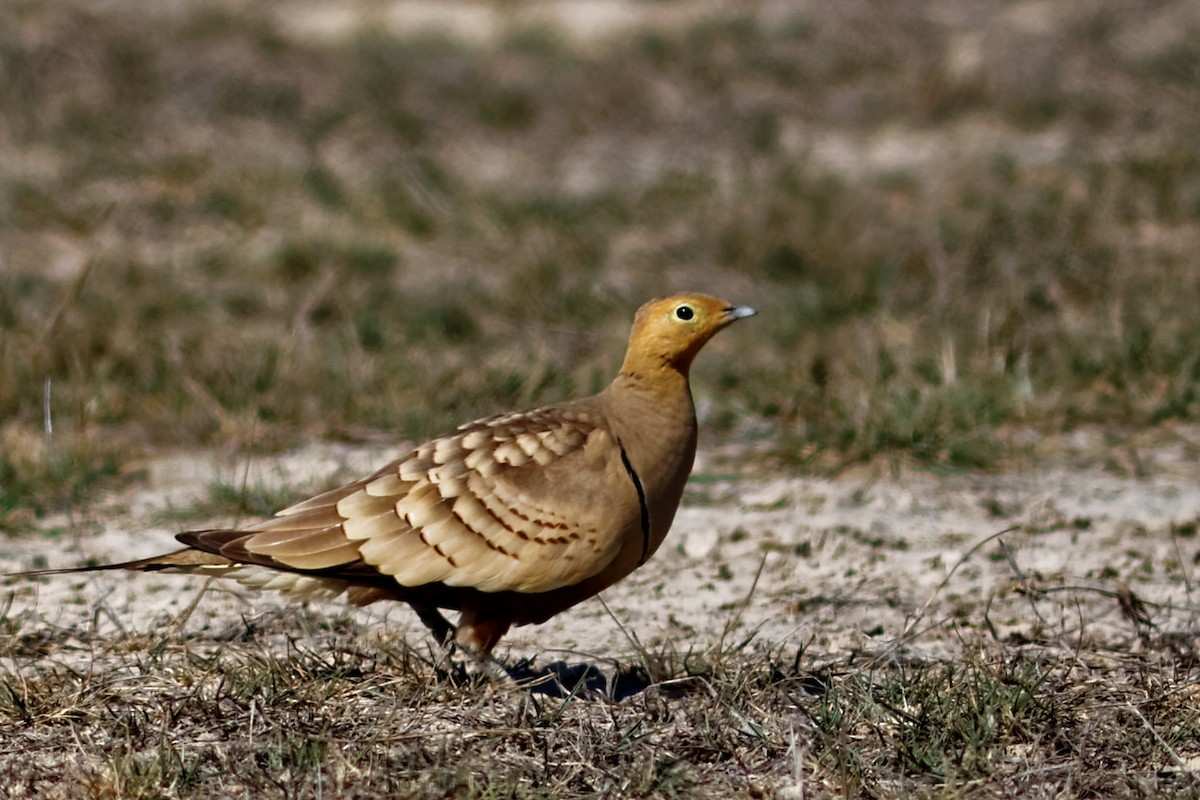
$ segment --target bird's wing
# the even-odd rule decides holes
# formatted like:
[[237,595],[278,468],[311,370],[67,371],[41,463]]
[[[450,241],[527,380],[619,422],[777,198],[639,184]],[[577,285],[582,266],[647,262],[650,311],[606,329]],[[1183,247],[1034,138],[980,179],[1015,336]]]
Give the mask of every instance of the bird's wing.
[[390,576],[403,587],[438,583],[487,591],[544,592],[583,581],[609,566],[632,535],[641,543],[642,498],[614,434],[604,424],[603,414],[576,406],[555,407],[479,420],[426,444],[369,477],[287,508],[274,518],[241,531],[205,531],[180,534],[183,542],[235,561],[349,580]]

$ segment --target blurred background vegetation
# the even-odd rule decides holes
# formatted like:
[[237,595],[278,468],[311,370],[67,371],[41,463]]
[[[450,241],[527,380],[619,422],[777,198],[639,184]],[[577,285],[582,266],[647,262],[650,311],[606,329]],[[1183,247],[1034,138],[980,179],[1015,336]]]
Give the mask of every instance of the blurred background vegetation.
[[[310,438],[417,440],[476,416],[596,391],[616,371],[633,311],[647,297],[695,289],[759,308],[762,315],[724,335],[697,365],[695,389],[708,442],[739,444],[790,469],[819,469],[888,452],[961,467],[992,467],[1028,437],[1093,424],[1123,430],[1200,416],[1200,12],[1192,2],[1002,0],[719,4],[666,0],[610,4],[611,19],[577,20],[568,2],[379,3],[9,0],[0,5],[0,511],[78,495],[152,448],[202,446],[277,450]],[[42,441],[47,385],[57,445]]]

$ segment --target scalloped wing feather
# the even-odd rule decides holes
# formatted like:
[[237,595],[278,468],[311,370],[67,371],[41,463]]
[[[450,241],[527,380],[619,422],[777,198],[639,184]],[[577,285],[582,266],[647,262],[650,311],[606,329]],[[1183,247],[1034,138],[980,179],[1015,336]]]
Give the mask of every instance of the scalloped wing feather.
[[295,505],[242,532],[221,537],[192,535],[197,545],[239,562],[277,569],[321,572],[325,578],[338,579],[340,569],[359,577],[367,566],[409,588],[434,583],[489,591],[545,592],[588,579],[610,566],[630,536],[640,537],[638,500],[635,489],[621,468],[619,448],[612,434],[587,409],[560,407],[490,418],[466,425],[450,436],[435,439],[369,477]]

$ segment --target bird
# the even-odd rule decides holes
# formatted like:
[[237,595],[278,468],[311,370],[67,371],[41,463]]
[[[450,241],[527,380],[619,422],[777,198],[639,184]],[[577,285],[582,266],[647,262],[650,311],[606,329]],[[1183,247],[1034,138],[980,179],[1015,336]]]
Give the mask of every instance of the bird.
[[[614,380],[596,395],[530,410],[484,417],[418,446],[372,474],[283,509],[273,517],[242,528],[187,531],[175,535],[183,548],[157,556],[118,563],[16,573],[21,576],[114,570],[159,571],[217,576],[299,600],[342,598],[356,607],[390,599],[408,604],[442,647],[460,649],[490,676],[502,681],[507,675],[491,653],[511,627],[541,623],[606,589],[644,564],[662,544],[673,521],[694,462],[699,431],[688,377],[694,358],[715,333],[757,311],[702,294],[681,294],[644,303],[636,313],[624,359]],[[458,611],[457,625],[449,623],[442,611]]]

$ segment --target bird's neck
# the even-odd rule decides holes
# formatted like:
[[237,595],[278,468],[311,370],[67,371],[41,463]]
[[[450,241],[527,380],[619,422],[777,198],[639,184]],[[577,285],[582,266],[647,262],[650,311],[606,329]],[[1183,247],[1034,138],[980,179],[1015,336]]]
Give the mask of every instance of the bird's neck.
[[649,336],[638,336],[635,331],[623,360],[618,380],[626,378],[636,382],[652,384],[661,380],[670,383],[681,381],[685,389],[691,364],[699,348],[699,345],[680,350],[675,342]]
[[610,411],[609,420],[617,439],[625,466],[638,475],[649,513],[647,546],[636,554],[637,558],[627,565],[630,570],[659,547],[671,525],[694,461],[697,442],[697,424],[686,372],[666,368],[651,374],[621,372],[607,390]]
[[696,439],[696,418],[687,374],[667,365],[659,365],[652,371],[621,372],[607,390],[614,409],[622,409],[613,422],[631,456],[644,463],[670,463],[678,459],[680,469],[690,470]]
[[692,416],[692,401],[688,373],[668,363],[656,363],[652,365],[639,365],[635,368],[630,369],[629,358],[610,387],[610,392],[621,398],[621,402],[631,408],[636,408],[638,413],[656,416],[660,414],[676,415],[686,410],[685,416]]

